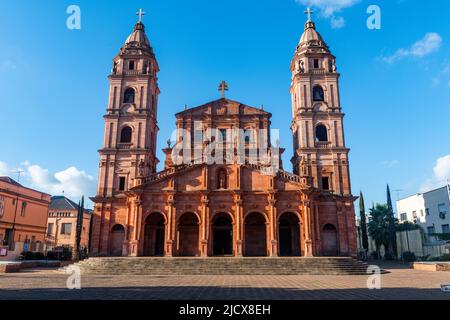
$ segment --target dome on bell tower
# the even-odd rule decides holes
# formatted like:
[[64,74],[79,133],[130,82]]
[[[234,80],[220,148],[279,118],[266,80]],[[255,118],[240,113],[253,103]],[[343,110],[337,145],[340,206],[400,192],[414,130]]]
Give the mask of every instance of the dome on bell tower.
[[145,32],[145,27],[143,23],[139,22],[135,24],[134,30],[125,41],[125,45],[129,46],[133,46],[150,47],[150,43],[148,38]]
[[307,21],[305,25],[305,29],[304,32],[301,37],[300,42],[301,43],[307,43],[311,41],[323,41],[323,40],[320,34],[316,31],[315,24],[313,21]]
[[320,48],[329,51],[329,49],[327,45],[320,34],[316,29],[315,23],[313,21],[309,20],[308,20],[305,25],[304,31],[300,39],[298,47],[303,48]]
[[153,50],[151,46],[150,42],[145,31],[145,26],[142,21],[144,13],[141,8],[138,13],[139,19],[135,25],[133,31],[127,38],[124,44],[121,48],[120,55],[147,55],[154,56]]

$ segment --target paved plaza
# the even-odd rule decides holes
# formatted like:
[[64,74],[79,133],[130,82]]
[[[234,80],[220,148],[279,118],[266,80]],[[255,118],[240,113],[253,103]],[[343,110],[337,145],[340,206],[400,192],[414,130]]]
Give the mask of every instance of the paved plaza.
[[233,300],[255,300],[278,299],[285,300],[338,299],[353,300],[376,299],[400,299],[404,300],[419,299],[425,299],[450,300],[450,293],[443,293],[440,289],[441,284],[450,284],[450,272],[436,272],[411,270],[399,265],[383,266],[389,273],[381,275],[381,290],[368,290],[366,284],[368,276],[313,276],[309,275],[299,276],[214,276],[210,275],[198,276],[119,276],[81,275],[81,290],[67,290],[66,285],[67,275],[60,271],[45,269],[39,269],[23,271],[19,273],[0,274],[0,299],[157,299],[197,299],[212,300],[216,299]]

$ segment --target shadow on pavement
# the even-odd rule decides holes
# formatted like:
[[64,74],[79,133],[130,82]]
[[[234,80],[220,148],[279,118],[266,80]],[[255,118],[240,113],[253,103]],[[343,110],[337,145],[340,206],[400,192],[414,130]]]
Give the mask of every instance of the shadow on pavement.
[[157,286],[153,287],[95,287],[78,290],[58,289],[6,289],[0,290],[0,300],[90,300],[94,299],[105,300],[228,300],[450,300],[450,293],[443,293],[440,288],[432,289],[404,288],[387,288],[379,290],[357,289],[331,289],[305,290],[294,288],[285,288],[245,287],[195,286]]

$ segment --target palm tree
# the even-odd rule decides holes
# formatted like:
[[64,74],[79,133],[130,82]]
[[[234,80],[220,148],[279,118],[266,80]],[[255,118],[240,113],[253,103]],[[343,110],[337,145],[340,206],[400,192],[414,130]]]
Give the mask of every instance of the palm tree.
[[389,223],[390,219],[389,214],[389,209],[387,204],[376,204],[370,211],[370,220],[368,224],[368,231],[375,243],[377,255],[379,257],[381,257],[380,250],[382,244],[387,250],[389,244]]

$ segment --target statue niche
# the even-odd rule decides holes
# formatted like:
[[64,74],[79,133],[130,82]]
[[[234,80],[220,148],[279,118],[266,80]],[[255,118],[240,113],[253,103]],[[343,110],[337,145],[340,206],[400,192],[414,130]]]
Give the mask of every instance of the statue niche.
[[228,175],[226,169],[221,169],[218,171],[217,178],[217,189],[228,189]]

